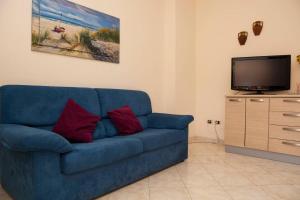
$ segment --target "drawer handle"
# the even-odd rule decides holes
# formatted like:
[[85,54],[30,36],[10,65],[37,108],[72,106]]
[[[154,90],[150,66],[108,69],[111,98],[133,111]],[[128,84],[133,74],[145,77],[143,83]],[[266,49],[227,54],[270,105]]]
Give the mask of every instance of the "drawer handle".
[[251,102],[264,102],[264,99],[250,99]]
[[300,113],[283,113],[283,116],[288,117],[300,117]]
[[241,102],[241,99],[229,99],[230,102]]
[[295,143],[283,141],[282,144],[296,147],[300,147],[300,143]]
[[282,130],[286,131],[295,132],[300,132],[300,128],[282,128]]
[[283,102],[290,103],[300,103],[300,99],[284,99]]

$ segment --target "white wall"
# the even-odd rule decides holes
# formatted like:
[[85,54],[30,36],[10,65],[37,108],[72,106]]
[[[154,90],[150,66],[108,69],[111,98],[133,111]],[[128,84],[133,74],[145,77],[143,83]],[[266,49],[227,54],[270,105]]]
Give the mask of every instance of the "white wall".
[[[296,82],[300,82],[300,66],[296,61],[296,55],[300,54],[299,38],[300,32],[300,0],[253,0],[249,1],[243,0],[197,0],[197,18],[196,22],[197,30],[196,50],[197,92],[197,135],[211,138],[215,137],[212,127],[206,125],[206,119],[216,119],[222,121],[222,126],[217,130],[223,135],[225,94],[233,93],[230,89],[231,69],[231,57],[240,56],[256,56],[263,55],[292,54],[292,86],[294,91]],[[265,24],[261,36],[255,37],[252,31],[252,23],[257,20],[262,20]],[[241,31],[248,31],[249,35],[248,40],[245,46],[240,46],[237,39],[237,34]]]

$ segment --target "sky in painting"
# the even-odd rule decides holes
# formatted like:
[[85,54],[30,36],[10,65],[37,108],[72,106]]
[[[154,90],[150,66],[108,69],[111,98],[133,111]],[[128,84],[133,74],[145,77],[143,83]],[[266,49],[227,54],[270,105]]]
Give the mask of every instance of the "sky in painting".
[[108,15],[88,8],[74,3],[66,0],[33,0],[33,14],[37,16],[43,17],[52,20],[60,20],[67,23],[76,25],[95,30],[102,28],[119,28],[120,22],[118,18],[114,17]]

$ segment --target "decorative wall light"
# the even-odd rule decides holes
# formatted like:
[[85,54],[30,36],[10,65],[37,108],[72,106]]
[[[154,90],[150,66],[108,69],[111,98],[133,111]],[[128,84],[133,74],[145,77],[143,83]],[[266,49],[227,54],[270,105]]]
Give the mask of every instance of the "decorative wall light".
[[253,24],[253,31],[255,36],[259,36],[260,35],[263,28],[264,22],[262,21],[255,21]]
[[240,45],[245,45],[246,42],[248,37],[248,32],[244,31],[243,31],[238,34],[238,38]]
[[299,62],[300,65],[300,55],[298,55],[297,57],[297,61]]

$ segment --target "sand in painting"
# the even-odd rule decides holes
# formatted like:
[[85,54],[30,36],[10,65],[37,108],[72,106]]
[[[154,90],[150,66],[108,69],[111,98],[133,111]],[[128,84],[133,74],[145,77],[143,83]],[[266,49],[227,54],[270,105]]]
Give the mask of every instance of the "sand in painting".
[[[39,45],[33,45],[32,48],[34,50],[46,52],[51,53],[60,54],[84,58],[93,59],[93,57],[89,49],[81,45],[78,39],[78,33],[79,33],[85,30],[82,27],[69,24],[65,24],[60,22],[37,17],[33,17],[32,22],[32,36],[37,35],[40,39]],[[65,28],[65,33],[58,33],[54,31],[54,28],[59,25]]]

